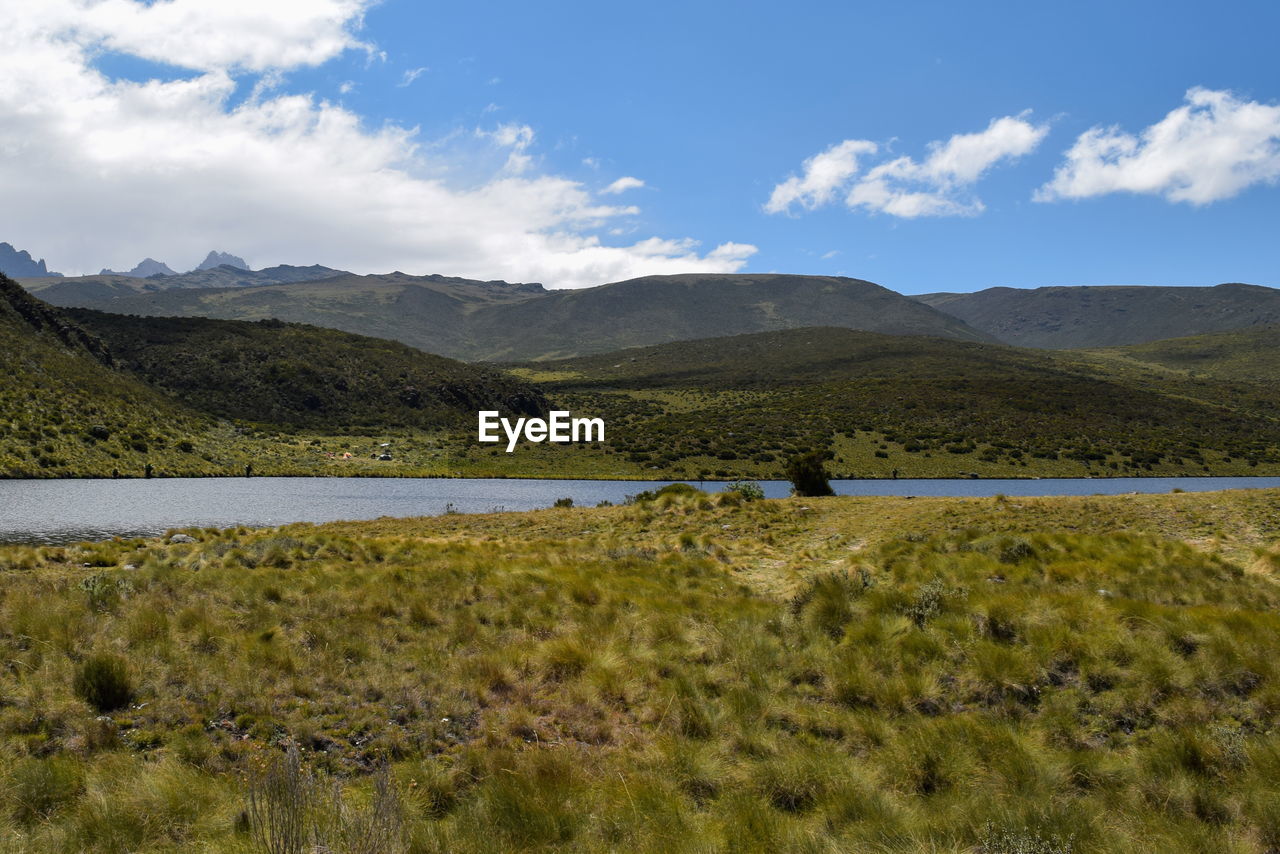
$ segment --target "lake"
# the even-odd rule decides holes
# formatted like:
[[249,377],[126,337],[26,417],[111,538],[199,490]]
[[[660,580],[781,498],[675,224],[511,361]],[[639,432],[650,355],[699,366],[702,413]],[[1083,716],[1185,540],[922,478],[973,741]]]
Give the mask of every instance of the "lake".
[[[272,526],[301,521],[318,522],[441,514],[450,511],[467,513],[544,508],[567,496],[580,506],[593,506],[605,500],[620,504],[626,496],[670,482],[573,480],[330,478],[179,478],[142,480],[0,480],[0,541],[54,544],[116,536],[156,536],[173,527]],[[1041,496],[1170,492],[1176,488],[1190,492],[1245,488],[1280,487],[1280,477],[1208,477],[1190,478],[1041,479],[1037,480],[857,480],[831,481],[838,494],[870,496]],[[785,481],[761,482],[767,497],[784,497],[790,490]],[[707,483],[703,487],[713,492],[725,488],[725,483]]]

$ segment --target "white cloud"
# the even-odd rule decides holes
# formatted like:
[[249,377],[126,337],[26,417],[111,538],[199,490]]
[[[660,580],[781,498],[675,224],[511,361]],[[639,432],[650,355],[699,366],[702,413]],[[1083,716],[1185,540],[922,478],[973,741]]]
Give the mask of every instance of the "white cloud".
[[532,156],[525,153],[532,144],[536,133],[529,125],[512,123],[500,125],[492,131],[487,131],[477,128],[476,135],[481,138],[487,138],[497,147],[510,149],[503,171],[513,174],[519,174],[527,170],[532,165]]
[[804,161],[801,176],[794,175],[775,187],[765,208],[768,213],[787,212],[796,203],[807,209],[814,209],[832,201],[837,190],[847,183],[859,171],[858,158],[863,155],[876,153],[879,147],[873,142],[865,140],[846,140]]
[[645,184],[644,180],[629,176],[625,176],[617,179],[600,191],[601,194],[615,195],[633,189],[643,188]]
[[[543,282],[555,287],[576,287],[652,273],[733,271],[741,268],[755,248],[732,242],[701,252],[694,241],[649,239],[623,246],[604,246],[597,236],[611,225],[632,224],[635,207],[601,205],[583,183],[533,170],[534,130],[519,123],[439,140],[420,140],[416,131],[393,125],[366,127],[356,113],[315,96],[280,94],[264,83],[247,99],[233,100],[243,74],[260,83],[292,69],[322,62],[345,50],[365,48],[355,36],[366,2],[182,0],[149,4],[127,0],[0,0],[0,188],[0,235],[47,258],[63,272],[95,272],[103,266],[126,269],[148,254],[180,267],[196,261],[215,245],[266,264],[318,262],[363,273],[393,270]],[[107,78],[92,66],[102,46],[197,70],[185,80],[139,82]],[[495,152],[505,157],[505,164],[487,166]]]
[[841,194],[849,209],[860,208],[904,218],[975,214],[984,209],[983,203],[970,191],[986,172],[1003,161],[1014,160],[1034,150],[1048,132],[1048,125],[1031,125],[1024,114],[993,119],[984,131],[953,135],[949,140],[929,143],[927,156],[921,163],[908,156],[893,158],[861,173],[859,157],[876,154],[880,148],[870,140],[846,140],[805,161],[801,176],[793,176],[775,187],[764,210],[771,213],[790,211],[795,204],[810,210],[832,203]]
[[78,41],[93,40],[112,50],[185,68],[207,71],[233,68],[260,71],[265,69],[318,65],[351,48],[369,48],[352,34],[360,25],[363,12],[374,0],[171,0],[146,4],[129,0],[40,0],[39,4],[15,2],[13,16],[70,22]]
[[401,81],[396,86],[402,88],[409,86],[419,78],[423,74],[430,70],[426,67],[419,67],[407,70],[403,74]]
[[1255,183],[1275,183],[1280,177],[1280,106],[1242,100],[1230,92],[1193,88],[1186,93],[1186,103],[1135,136],[1115,127],[1093,128],[1079,136],[1051,181],[1035,194],[1036,201],[1050,201],[1063,198],[1085,198],[1118,192],[1163,195],[1168,201],[1204,204],[1232,197]]

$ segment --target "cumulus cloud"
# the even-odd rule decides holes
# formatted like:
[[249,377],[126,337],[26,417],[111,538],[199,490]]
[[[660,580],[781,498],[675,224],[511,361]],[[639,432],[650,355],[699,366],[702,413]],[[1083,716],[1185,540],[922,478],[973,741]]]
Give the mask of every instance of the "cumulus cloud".
[[843,187],[859,170],[858,158],[862,155],[876,153],[879,147],[873,142],[866,140],[845,140],[805,160],[800,175],[794,175],[775,187],[765,208],[768,213],[788,212],[795,203],[807,209],[814,209],[832,201],[836,192]]
[[1093,128],[1078,137],[1051,181],[1035,194],[1036,201],[1085,198],[1120,192],[1160,195],[1170,201],[1202,205],[1234,196],[1256,183],[1275,183],[1280,177],[1280,106],[1242,100],[1230,92],[1193,88],[1185,94],[1186,103],[1134,136],[1117,127]]
[[923,162],[904,155],[878,164],[863,172],[859,158],[879,153],[880,147],[870,140],[846,140],[806,160],[801,171],[775,187],[764,209],[771,213],[790,212],[795,205],[811,210],[831,203],[841,196],[846,206],[906,218],[922,216],[972,215],[984,209],[983,202],[972,193],[973,186],[995,165],[1024,156],[1036,148],[1048,132],[1048,125],[1032,125],[1024,114],[993,119],[984,131],[953,135],[949,140],[931,142]]
[[362,15],[373,0],[170,0],[148,4],[129,0],[41,0],[38,4],[15,2],[15,16],[30,17],[37,6],[42,7],[37,16],[61,24],[71,18],[71,28],[79,41],[97,41],[109,49],[184,68],[208,71],[232,68],[252,70],[318,65],[351,48],[372,49],[354,36]]
[[644,180],[629,176],[625,176],[617,179],[600,191],[602,194],[615,195],[633,189],[643,188],[645,184]]
[[[176,0],[147,4],[130,0],[0,0],[6,26],[0,29],[0,187],[4,188],[0,235],[48,258],[64,271],[94,272],[101,267],[128,268],[146,254],[180,267],[197,262],[215,245],[267,264],[318,262],[359,272],[401,270],[581,286],[646,274],[737,271],[756,249],[736,242],[701,251],[695,241],[652,238],[623,246],[604,246],[598,235],[613,223],[632,223],[636,208],[601,204],[581,182],[533,170],[536,135],[529,125],[509,124],[444,141],[419,139],[416,131],[395,125],[368,126],[350,110],[312,95],[284,94],[262,82],[302,66],[319,64],[347,50],[369,50],[357,36],[366,2],[335,0],[254,0]],[[184,79],[135,81],[108,78],[93,65],[102,50],[118,51],[192,70]],[[492,168],[485,165],[495,151],[506,159]]]

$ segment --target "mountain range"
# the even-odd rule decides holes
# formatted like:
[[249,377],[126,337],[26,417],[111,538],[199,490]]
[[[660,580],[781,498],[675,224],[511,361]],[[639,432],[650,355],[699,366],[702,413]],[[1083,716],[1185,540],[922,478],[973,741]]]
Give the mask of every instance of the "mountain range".
[[401,273],[357,275],[323,266],[280,266],[254,271],[238,256],[214,250],[192,271],[180,274],[149,258],[129,272],[62,278],[8,244],[0,244],[0,265],[28,271],[21,284],[50,304],[145,316],[202,317],[232,320],[279,319],[397,341],[424,351],[462,360],[512,362],[566,358],[672,342],[824,325],[894,335],[927,336],[1045,349],[1113,348],[1183,337],[1243,330],[1280,322],[1280,289],[1233,282],[1212,287],[1123,286],[1061,286],[1024,289],[997,287],[973,293],[940,292],[908,297],[871,282],[843,277],[772,274],[698,274],[645,277],[576,290],[549,290],[540,285]]
[[252,272],[239,257],[214,251],[192,272],[139,278],[131,273],[73,277],[26,277],[22,284],[51,304],[126,314],[244,320],[278,319],[399,341],[424,351],[470,361],[519,361],[563,358],[676,341],[823,325],[895,335],[918,335],[1046,349],[1104,348],[1248,328],[1280,321],[1280,289],[1235,283],[1206,287],[1124,286],[1063,286],[1026,289],[999,287],[972,293],[941,292],[908,297],[868,281],[842,277],[771,274],[696,274],[645,277],[576,290],[549,290],[537,284],[400,273],[357,275],[318,265],[302,267],[282,265]]
[[[251,464],[259,473],[381,473],[643,477],[777,477],[786,458],[815,448],[829,456],[833,471],[852,476],[1054,476],[1092,474],[1262,474],[1280,470],[1280,392],[1273,381],[1280,330],[1268,327],[1123,347],[1055,352],[1002,345],[937,310],[864,281],[818,277],[740,276],[652,277],[585,291],[548,293],[540,286],[392,274],[379,279],[380,293],[392,307],[382,321],[413,308],[461,319],[454,341],[474,348],[485,328],[509,330],[503,352],[529,352],[536,360],[499,368],[458,361],[383,339],[277,320],[142,317],[54,307],[0,276],[0,476],[101,476],[112,471],[229,474]],[[474,412],[485,407],[523,415],[559,407],[603,417],[610,426],[609,441],[508,456],[474,444]],[[853,322],[895,324],[894,334],[837,327],[789,327],[721,337],[673,340],[701,329],[804,322],[820,311]],[[352,295],[339,279],[295,285],[165,291],[150,296],[248,294],[290,288]],[[359,450],[366,462],[390,438],[406,453],[405,468],[367,469],[335,461],[336,450]],[[604,352],[606,342],[625,335],[668,337],[665,343]],[[546,349],[567,340],[587,355],[548,361]]]
[[116,313],[158,316],[194,316],[251,320],[276,318],[396,340],[432,353],[473,361],[521,361],[605,352],[623,347],[825,324],[898,335],[922,335],[974,341],[995,340],[952,316],[873,283],[850,278],[762,274],[699,274],[645,277],[586,289],[549,291],[540,285],[479,281],[440,276],[414,276],[398,273],[368,276],[340,275],[322,280],[239,288],[169,288],[140,291],[126,282],[72,280],[32,285],[41,297],[56,305],[89,307]]

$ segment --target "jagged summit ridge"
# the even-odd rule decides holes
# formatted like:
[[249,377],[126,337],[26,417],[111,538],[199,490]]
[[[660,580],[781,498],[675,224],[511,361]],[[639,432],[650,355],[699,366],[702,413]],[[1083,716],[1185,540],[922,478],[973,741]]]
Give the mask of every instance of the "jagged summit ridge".
[[190,272],[194,272],[215,268],[224,265],[247,271],[251,269],[243,258],[229,253],[214,250],[209,252],[205,259]]
[[49,271],[43,258],[36,260],[25,250],[18,250],[12,245],[6,242],[0,242],[0,273],[14,277],[62,277],[61,273]]
[[147,257],[132,269],[126,272],[119,272],[104,268],[99,275],[113,275],[140,278],[145,278],[156,275],[169,276],[179,275],[166,264],[149,257]]

